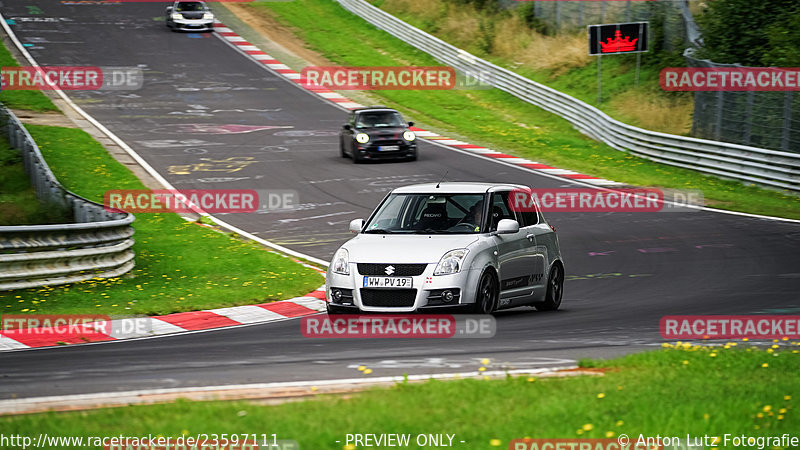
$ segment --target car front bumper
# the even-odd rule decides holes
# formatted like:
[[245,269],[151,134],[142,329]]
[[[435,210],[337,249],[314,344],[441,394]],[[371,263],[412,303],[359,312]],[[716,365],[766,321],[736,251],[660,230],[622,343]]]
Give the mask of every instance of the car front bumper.
[[200,19],[182,19],[178,20],[171,20],[171,26],[174,30],[183,31],[213,31],[214,20]]
[[398,150],[382,150],[381,147],[385,147],[387,145],[369,143],[367,144],[356,144],[355,150],[361,158],[371,160],[394,159],[400,159],[412,157],[416,155],[417,149],[416,143],[408,143],[397,145]]
[[[365,275],[359,274],[356,263],[350,263],[350,275],[334,274],[329,268],[326,280],[326,291],[327,299],[331,306],[356,311],[384,313],[396,312],[401,313],[459,307],[464,307],[474,302],[476,281],[480,275],[480,270],[463,270],[457,274],[433,276],[437,263],[428,264],[421,275],[406,277],[412,279],[411,288],[396,289],[392,288],[372,288],[364,287]],[[445,301],[447,290],[453,295],[453,300]],[[337,290],[342,295],[335,295]],[[379,275],[368,275],[374,277]]]

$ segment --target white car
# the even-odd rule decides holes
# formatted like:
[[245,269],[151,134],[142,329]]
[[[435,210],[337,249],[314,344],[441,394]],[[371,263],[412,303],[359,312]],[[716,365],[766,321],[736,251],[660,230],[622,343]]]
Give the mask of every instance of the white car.
[[490,313],[496,310],[530,304],[541,310],[556,310],[561,304],[565,271],[555,229],[547,223],[526,186],[503,184],[453,183],[421,184],[397,188],[387,195],[367,221],[357,219],[350,222],[350,231],[359,234],[341,246],[335,254],[327,271],[326,288],[329,313],[368,312],[405,312],[459,306],[478,313]]
[[193,0],[180,0],[175,2],[170,6],[166,6],[166,26],[175,31],[213,31],[215,16],[203,1]]

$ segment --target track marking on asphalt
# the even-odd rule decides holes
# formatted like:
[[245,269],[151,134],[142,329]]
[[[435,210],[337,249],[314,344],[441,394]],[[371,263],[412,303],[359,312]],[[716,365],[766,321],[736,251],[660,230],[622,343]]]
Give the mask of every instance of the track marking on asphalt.
[[355,386],[360,388],[409,382],[419,382],[431,380],[450,380],[479,377],[504,378],[510,375],[529,376],[560,376],[558,372],[574,370],[578,366],[571,364],[566,366],[534,369],[473,371],[467,372],[420,374],[400,376],[366,377],[343,379],[326,379],[303,381],[243,384],[173,388],[133,390],[129,391],[35,397],[0,400],[0,414],[18,414],[51,410],[86,409],[173,401],[179,398],[194,400],[247,399],[265,398],[274,392],[286,389],[296,388],[309,390],[308,395],[323,388],[341,386]]

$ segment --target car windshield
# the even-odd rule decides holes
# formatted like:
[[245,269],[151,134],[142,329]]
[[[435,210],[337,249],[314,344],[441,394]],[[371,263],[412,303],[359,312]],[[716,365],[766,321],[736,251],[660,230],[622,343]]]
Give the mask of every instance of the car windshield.
[[176,11],[181,12],[186,12],[205,11],[206,9],[205,5],[200,2],[179,2],[176,7]]
[[485,226],[484,201],[484,194],[392,194],[381,206],[370,222],[366,226],[364,233],[377,234],[391,234],[395,233],[410,234],[474,234],[481,233]]
[[380,111],[376,112],[366,112],[359,114],[355,125],[360,128],[387,127],[401,127],[405,125],[402,117],[398,112],[390,111]]

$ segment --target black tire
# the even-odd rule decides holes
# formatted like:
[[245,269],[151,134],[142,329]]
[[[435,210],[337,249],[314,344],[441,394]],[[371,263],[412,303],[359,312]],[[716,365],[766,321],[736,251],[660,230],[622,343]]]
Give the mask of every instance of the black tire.
[[418,160],[418,156],[416,152],[415,154],[407,158],[407,161],[416,161]]
[[555,311],[560,307],[562,300],[563,294],[564,272],[562,268],[559,264],[555,264],[552,268],[548,280],[548,286],[544,302],[537,304],[535,309],[542,311]]
[[351,156],[354,164],[358,164],[363,162],[363,161],[358,155],[358,154],[357,150],[353,150],[353,152]]
[[477,286],[476,300],[472,308],[472,312],[476,314],[491,314],[497,307],[499,291],[497,278],[492,271],[487,270],[482,274]]
[[340,150],[340,156],[343,158],[347,158],[347,153],[345,152],[343,140],[340,137],[340,146],[339,144]]

